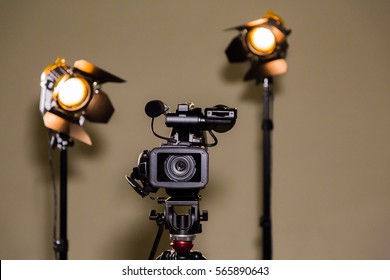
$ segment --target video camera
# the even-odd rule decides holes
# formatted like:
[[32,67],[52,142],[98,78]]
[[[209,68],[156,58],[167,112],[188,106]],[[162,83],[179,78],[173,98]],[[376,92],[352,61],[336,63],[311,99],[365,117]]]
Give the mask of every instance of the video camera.
[[[213,132],[223,133],[229,131],[235,124],[237,116],[237,110],[223,105],[217,105],[211,108],[206,108],[203,113],[200,108],[195,107],[193,103],[179,103],[175,113],[169,112],[169,107],[161,101],[154,100],[147,103],[145,107],[145,111],[148,116],[152,118],[151,123],[151,128],[154,135],[162,139],[166,140],[166,143],[149,151],[146,150],[141,153],[138,160],[138,166],[134,167],[130,176],[126,176],[126,179],[138,194],[144,197],[151,193],[155,193],[161,188],[165,188],[168,195],[192,196],[197,194],[199,190],[205,187],[208,182],[208,166],[209,158],[207,148],[215,146],[218,142]],[[154,119],[163,114],[165,115],[165,124],[172,129],[169,137],[163,137],[157,134],[154,130]],[[207,143],[206,131],[213,139],[213,143]],[[137,181],[141,181],[140,185]]]

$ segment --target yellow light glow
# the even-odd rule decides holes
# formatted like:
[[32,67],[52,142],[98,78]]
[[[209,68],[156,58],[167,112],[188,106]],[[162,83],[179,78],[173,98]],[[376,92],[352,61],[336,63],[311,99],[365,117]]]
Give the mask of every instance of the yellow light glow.
[[62,108],[66,110],[73,111],[81,109],[88,102],[91,92],[89,84],[83,79],[76,77],[74,77],[61,82],[58,85],[58,92],[57,99],[59,104]]
[[247,38],[249,48],[254,52],[259,55],[266,55],[271,54],[274,50],[276,46],[276,40],[274,35],[270,29],[263,27],[256,27],[251,29],[248,33]]

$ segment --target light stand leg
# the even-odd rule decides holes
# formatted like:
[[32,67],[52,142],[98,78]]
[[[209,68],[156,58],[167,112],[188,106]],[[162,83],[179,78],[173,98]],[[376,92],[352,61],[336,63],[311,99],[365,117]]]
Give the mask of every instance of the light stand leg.
[[271,133],[273,129],[272,113],[273,95],[272,89],[273,81],[272,77],[266,77],[263,81],[263,121],[262,125],[263,135],[263,215],[261,219],[260,224],[263,230],[263,259],[268,260],[272,260],[272,255],[271,212],[271,186],[272,156],[271,152],[272,148],[271,143]]

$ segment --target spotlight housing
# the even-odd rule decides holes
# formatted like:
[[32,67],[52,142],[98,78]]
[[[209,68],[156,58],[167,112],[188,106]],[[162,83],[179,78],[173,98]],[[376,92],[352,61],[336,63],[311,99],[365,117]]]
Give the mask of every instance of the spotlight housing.
[[65,134],[89,145],[93,144],[90,137],[84,130],[82,126],[86,120],[98,123],[107,123],[114,112],[114,108],[106,93],[101,90],[101,84],[108,82],[122,83],[124,80],[97,67],[85,60],[79,60],[74,63],[73,67],[69,67],[64,58],[57,58],[56,61],[45,68],[41,76],[41,93],[39,109],[43,117],[44,125],[51,130]]
[[234,29],[239,31],[239,35],[233,39],[225,51],[229,62],[236,63],[250,61],[251,67],[244,77],[244,81],[255,79],[258,83],[265,77],[283,74],[287,71],[287,63],[285,59],[288,46],[287,37],[292,31],[287,29],[281,18],[269,10],[264,17],[233,28],[227,29],[230,30]]

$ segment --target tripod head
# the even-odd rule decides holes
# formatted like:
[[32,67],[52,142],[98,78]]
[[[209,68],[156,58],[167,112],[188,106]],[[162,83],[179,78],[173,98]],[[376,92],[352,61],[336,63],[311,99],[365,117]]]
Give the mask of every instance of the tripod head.
[[[161,229],[164,224],[166,229],[168,229],[170,234],[171,244],[173,251],[166,251],[157,258],[161,259],[204,259],[201,253],[191,251],[193,246],[192,242],[195,238],[197,234],[202,232],[202,226],[201,221],[208,221],[208,212],[204,209],[201,214],[199,204],[200,198],[196,196],[197,197],[170,197],[161,203],[165,203],[165,209],[164,213],[157,213],[156,210],[151,210],[149,217],[150,220],[155,220]],[[153,259],[155,253],[154,251],[158,248],[153,248],[150,259]],[[188,211],[184,212],[183,208]]]

